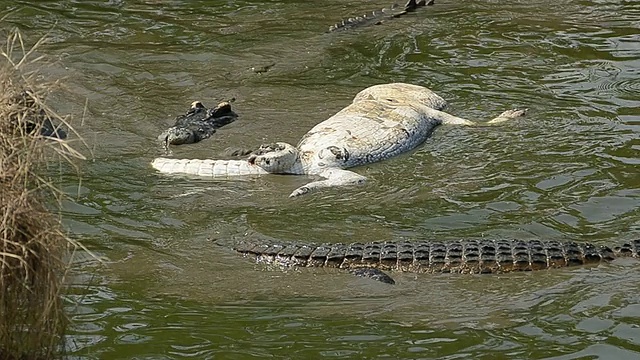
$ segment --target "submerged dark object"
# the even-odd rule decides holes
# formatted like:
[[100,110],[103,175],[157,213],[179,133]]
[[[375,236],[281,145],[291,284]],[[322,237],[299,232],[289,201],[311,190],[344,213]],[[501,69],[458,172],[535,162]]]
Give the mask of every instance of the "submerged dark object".
[[55,125],[47,111],[37,102],[31,92],[24,90],[12,98],[12,102],[16,106],[16,110],[10,117],[11,121],[18,124],[22,124],[24,131],[30,134],[59,139],[66,139],[67,133],[62,129],[60,124]]
[[380,10],[365,14],[361,16],[346,18],[329,27],[329,32],[348,29],[366,25],[378,25],[388,19],[398,18],[416,10],[417,8],[425,6],[430,6],[434,4],[436,0],[408,0],[404,7],[400,7],[399,5],[394,3],[388,8],[384,8]]
[[195,143],[210,137],[215,133],[217,129],[231,123],[236,120],[238,116],[231,108],[230,102],[222,102],[212,109],[208,109],[199,101],[194,101],[185,115],[181,115],[177,117],[174,125],[162,133],[158,138],[165,146]]
[[341,244],[328,244],[310,245],[298,243],[286,244],[260,243],[240,243],[234,249],[239,253],[256,258],[257,262],[274,264],[286,267],[327,267],[347,269],[355,275],[370,278],[391,284],[395,281],[382,270],[418,273],[447,273],[480,274],[543,270],[554,268],[595,264],[612,260],[618,257],[639,257],[640,239],[634,240],[612,248],[588,243],[532,240],[481,240],[446,241],[380,242]]

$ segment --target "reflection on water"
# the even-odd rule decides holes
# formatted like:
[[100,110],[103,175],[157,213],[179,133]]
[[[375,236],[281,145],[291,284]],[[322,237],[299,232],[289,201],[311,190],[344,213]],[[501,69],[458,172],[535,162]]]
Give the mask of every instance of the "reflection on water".
[[[70,354],[80,358],[343,357],[520,359],[639,358],[638,261],[628,259],[597,267],[499,276],[430,276],[396,273],[397,286],[372,283],[335,270],[322,269],[290,271],[267,269],[235,255],[228,247],[236,238],[269,236],[284,240],[327,241],[492,237],[563,239],[609,244],[638,237],[640,226],[639,132],[640,84],[640,6],[634,2],[600,1],[440,2],[413,15],[364,29],[327,35],[326,28],[341,18],[388,5],[373,2],[347,3],[334,0],[321,3],[293,1],[162,1],[73,1],[7,2],[3,29],[18,25],[31,40],[47,32],[51,41],[42,51],[60,60],[47,69],[52,77],[64,77],[71,94],[51,98],[57,111],[73,114],[78,124],[88,103],[84,124],[78,130],[94,147],[94,159],[79,165],[84,178],[79,186],[73,176],[63,177],[61,186],[77,200],[64,203],[65,221],[73,233],[109,262],[89,278],[77,277],[71,298],[75,323],[69,340]],[[226,147],[249,147],[276,140],[294,143],[311,127],[349,103],[356,92],[374,83],[407,81],[431,87],[450,101],[450,113],[482,121],[512,107],[530,107],[529,117],[498,127],[442,127],[414,153],[356,170],[371,180],[364,188],[324,192],[292,201],[286,195],[310,179],[303,177],[271,176],[239,181],[215,181],[157,176],[148,163],[161,153],[155,137],[197,98],[208,105],[234,97],[239,120],[202,143],[175,148],[176,157],[220,157]],[[250,69],[276,63],[267,73],[256,73]]]

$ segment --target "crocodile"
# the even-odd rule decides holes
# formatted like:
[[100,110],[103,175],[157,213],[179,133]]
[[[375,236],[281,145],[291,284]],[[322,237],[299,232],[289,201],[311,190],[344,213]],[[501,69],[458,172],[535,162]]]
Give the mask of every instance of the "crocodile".
[[169,145],[176,145],[196,143],[212,136],[216,131],[219,128],[229,124],[236,120],[238,116],[231,108],[230,100],[219,103],[215,108],[208,109],[199,101],[194,101],[185,115],[181,115],[176,118],[174,125],[158,136],[158,139],[167,150]]
[[[186,174],[208,177],[224,177],[248,175],[277,174],[304,174],[324,178],[299,187],[291,193],[290,197],[296,197],[320,188],[361,184],[366,181],[366,177],[345,169],[384,160],[416,148],[430,136],[436,127],[443,124],[476,125],[474,122],[451,115],[443,111],[447,104],[444,99],[425,87],[404,83],[391,83],[371,86],[357,93],[352,103],[328,119],[318,124],[304,135],[296,147],[282,142],[263,145],[246,160],[212,160],[157,158],[153,160],[152,167],[162,173],[175,174]],[[513,109],[504,112],[487,124],[494,124],[525,115],[527,109]]]
[[386,8],[359,16],[347,18],[329,27],[329,32],[339,31],[370,24],[375,25],[379,25],[387,19],[396,18],[403,16],[415,10],[420,7],[433,5],[436,0],[409,0],[402,8],[396,3],[392,4],[389,8]]
[[10,115],[11,121],[17,124],[22,124],[23,128],[26,133],[37,135],[48,138],[58,139],[62,140],[67,138],[67,133],[62,129],[61,125],[55,125],[50,115],[36,99],[35,95],[30,90],[24,90],[10,98],[10,105],[16,107],[16,111]]
[[238,242],[233,249],[243,255],[255,258],[258,263],[273,264],[284,267],[326,267],[346,269],[358,276],[369,277],[392,285],[395,281],[382,270],[430,274],[443,273],[478,274],[491,274],[524,271],[531,271],[594,264],[611,261],[618,257],[639,257],[640,249],[640,239],[630,241],[614,247],[567,241],[515,240],[504,239],[500,240],[479,239],[477,240],[377,242],[342,244],[320,244],[316,245],[293,243]]
[[[383,8],[379,10],[372,11],[359,16],[345,18],[329,27],[327,33],[333,33],[351,29],[358,28],[370,25],[379,25],[383,23],[387,20],[402,17],[417,10],[418,8],[428,6],[434,5],[435,0],[408,0],[406,4],[402,7],[396,3],[393,4],[387,8]],[[263,74],[268,72],[278,63],[274,62],[270,62],[263,65],[258,65],[250,67],[250,71],[255,74]]]

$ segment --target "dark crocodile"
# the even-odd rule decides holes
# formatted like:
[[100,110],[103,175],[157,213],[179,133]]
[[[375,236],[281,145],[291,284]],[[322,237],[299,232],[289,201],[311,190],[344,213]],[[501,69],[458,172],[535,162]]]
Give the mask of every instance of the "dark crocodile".
[[208,138],[214,134],[218,128],[222,127],[236,120],[238,116],[231,108],[230,102],[222,102],[212,109],[207,109],[200,101],[194,101],[185,115],[181,115],[177,117],[174,125],[162,133],[158,138],[167,149],[169,145],[177,145],[195,143]]
[[30,134],[35,134],[46,137],[61,139],[66,139],[67,133],[62,129],[60,125],[54,125],[50,115],[38,102],[33,94],[29,91],[25,90],[12,97],[11,100],[12,106],[16,106],[16,110],[11,116],[11,121],[17,123],[23,124],[25,131]]
[[234,248],[237,252],[254,257],[261,263],[270,263],[288,267],[327,267],[347,269],[360,276],[370,277],[388,283],[395,282],[381,270],[389,270],[418,273],[446,273],[483,274],[541,270],[555,268],[593,264],[610,261],[618,257],[638,257],[640,249],[640,239],[628,242],[612,248],[588,243],[529,240],[493,240],[482,239],[458,241],[380,242],[343,244],[326,244],[314,245],[294,244],[240,243]]
[[[377,10],[358,16],[345,18],[329,27],[328,32],[329,33],[372,25],[379,25],[387,20],[402,17],[417,10],[419,8],[434,5],[435,0],[408,0],[404,6],[401,6],[396,3],[392,4],[390,7]],[[274,62],[269,62],[268,64],[262,65],[257,65],[250,68],[251,72],[258,74],[263,74],[268,72],[278,63]]]
[[380,10],[365,14],[361,16],[352,17],[344,19],[329,27],[329,32],[343,30],[366,25],[378,25],[388,19],[397,18],[401,17],[415,10],[420,7],[433,5],[436,0],[408,0],[408,2],[402,7],[395,3],[388,8],[384,8]]

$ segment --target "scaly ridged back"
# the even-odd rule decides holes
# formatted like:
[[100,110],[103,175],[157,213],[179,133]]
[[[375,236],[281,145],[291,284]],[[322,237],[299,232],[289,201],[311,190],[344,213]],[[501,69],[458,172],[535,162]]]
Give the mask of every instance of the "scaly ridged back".
[[640,249],[640,239],[612,248],[585,243],[529,240],[488,240],[483,239],[446,242],[384,242],[310,245],[296,244],[240,244],[234,249],[243,254],[256,257],[259,262],[273,263],[285,266],[330,267],[350,269],[364,267],[420,273],[500,273],[516,271],[528,271],[598,263],[604,261],[609,261],[620,256],[630,256],[637,257]]
[[259,175],[267,174],[267,172],[261,168],[251,164],[245,160],[221,160],[199,159],[182,159],[156,158],[152,163],[152,167],[162,173],[169,174],[183,174],[207,177],[216,177],[221,178],[230,176]]
[[385,8],[365,14],[361,16],[352,17],[344,19],[337,23],[329,27],[329,32],[349,29],[355,27],[374,24],[381,24],[385,19],[397,18],[415,10],[418,7],[433,5],[435,0],[418,0],[413,5],[410,0],[404,7],[400,7],[397,3],[392,4],[389,8]]

